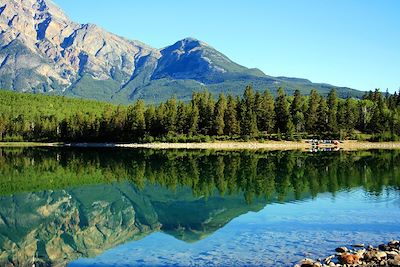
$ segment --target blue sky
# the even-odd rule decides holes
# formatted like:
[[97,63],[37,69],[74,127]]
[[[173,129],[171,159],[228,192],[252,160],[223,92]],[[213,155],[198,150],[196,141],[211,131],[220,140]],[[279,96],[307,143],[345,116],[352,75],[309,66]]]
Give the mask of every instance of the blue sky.
[[194,37],[204,41],[225,54],[238,63],[248,67],[257,67],[269,75],[307,78],[315,82],[325,82],[340,86],[346,86],[363,90],[371,90],[375,88],[388,89],[392,92],[400,87],[400,1],[394,0],[234,0],[205,0],[199,1],[167,0],[53,0],[74,20],[81,23],[95,23],[109,31],[128,38],[139,40],[159,49],[186,37]]

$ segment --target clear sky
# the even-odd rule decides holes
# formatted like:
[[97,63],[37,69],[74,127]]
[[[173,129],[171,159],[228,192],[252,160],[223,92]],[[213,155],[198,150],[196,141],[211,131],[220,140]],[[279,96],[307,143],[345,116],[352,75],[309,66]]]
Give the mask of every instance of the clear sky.
[[315,82],[325,82],[340,86],[346,86],[362,90],[371,90],[375,88],[388,89],[392,92],[400,87],[400,1],[396,0],[221,0],[184,1],[178,0],[53,0],[74,20],[81,23],[95,23],[109,31],[128,38],[138,40],[157,48],[162,48],[186,37],[194,37],[206,42],[238,63],[247,67],[257,67],[269,75],[307,78]]

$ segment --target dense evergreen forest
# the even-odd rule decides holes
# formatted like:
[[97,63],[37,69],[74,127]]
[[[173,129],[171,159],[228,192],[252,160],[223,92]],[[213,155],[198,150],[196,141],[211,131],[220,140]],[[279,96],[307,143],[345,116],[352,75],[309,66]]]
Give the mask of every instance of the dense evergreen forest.
[[400,135],[400,94],[385,94],[378,90],[366,93],[362,99],[339,99],[333,89],[327,97],[320,96],[316,90],[312,90],[309,96],[303,96],[296,90],[293,96],[288,96],[283,89],[279,89],[276,99],[267,89],[263,94],[254,91],[251,86],[247,86],[242,97],[220,94],[217,100],[207,91],[193,94],[191,101],[185,102],[173,98],[159,105],[147,105],[141,100],[129,106],[119,106],[100,102],[60,97],[13,93],[6,91],[0,91],[0,141],[36,141],[47,142],[51,141],[74,142],[149,142],[158,141],[179,142],[190,141],[195,142],[217,140],[248,140],[252,139],[265,140],[294,140],[305,138],[367,139],[373,141],[383,141],[398,140]]
[[184,188],[190,189],[196,198],[218,195],[225,196],[242,194],[248,203],[259,197],[272,201],[284,201],[288,199],[300,199],[326,192],[334,193],[346,189],[356,188],[361,186],[367,191],[375,195],[384,194],[384,187],[400,188],[400,178],[400,151],[367,151],[328,153],[315,155],[294,151],[253,152],[213,151],[173,151],[102,149],[85,150],[73,149],[6,148],[0,150],[0,196],[11,195],[22,192],[39,192],[47,190],[58,190],[89,185],[128,182],[141,189],[155,185],[174,191]]

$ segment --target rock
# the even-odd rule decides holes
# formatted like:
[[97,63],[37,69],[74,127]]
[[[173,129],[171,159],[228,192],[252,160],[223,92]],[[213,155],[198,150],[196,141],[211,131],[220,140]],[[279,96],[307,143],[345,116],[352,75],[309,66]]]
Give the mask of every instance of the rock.
[[360,259],[364,257],[364,255],[366,252],[366,250],[364,249],[360,249],[362,250],[358,250],[356,253],[356,255],[358,255]]
[[400,261],[396,261],[392,259],[388,261],[389,266],[400,266]]
[[311,259],[306,259],[308,258],[304,259],[300,262],[300,266],[303,267],[314,267],[314,265],[315,261]]
[[385,244],[380,244],[378,247],[379,249],[383,251],[386,251],[390,250],[390,246],[389,246]]
[[327,264],[328,264],[333,260],[331,259],[335,258],[335,255],[332,255],[324,259],[324,263]]
[[343,253],[339,258],[340,262],[344,264],[355,264],[359,262],[359,257],[360,256],[346,253]]
[[335,251],[340,253],[344,253],[349,251],[347,247],[339,247],[335,249]]
[[386,252],[382,251],[377,251],[375,255],[376,259],[380,260],[388,258],[387,257],[387,256]]
[[392,248],[396,248],[400,246],[400,241],[396,240],[393,240],[389,242],[388,245],[388,246]]
[[393,251],[387,251],[386,254],[387,254],[387,258],[390,259],[394,259],[395,257],[395,256],[399,255],[397,252]]
[[366,246],[363,244],[355,244],[351,246],[354,247],[359,248],[363,248]]
[[364,258],[366,261],[370,261],[374,259],[377,251],[375,250],[371,250],[369,251],[364,254]]
[[400,255],[395,256],[394,258],[389,260],[388,263],[392,266],[400,266]]

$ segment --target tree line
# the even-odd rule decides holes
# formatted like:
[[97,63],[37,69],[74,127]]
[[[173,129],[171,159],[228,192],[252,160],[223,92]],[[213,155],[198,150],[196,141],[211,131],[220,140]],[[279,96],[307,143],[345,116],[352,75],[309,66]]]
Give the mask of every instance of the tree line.
[[[211,197],[217,195],[226,196],[243,194],[246,201],[250,203],[256,198],[263,198],[269,201],[284,201],[293,196],[298,199],[326,192],[334,193],[341,190],[363,186],[365,190],[377,195],[381,194],[385,186],[400,187],[399,151],[348,152],[330,153],[321,155],[307,154],[295,151],[250,152],[173,151],[133,150],[83,150],[56,149],[46,150],[25,148],[23,149],[0,149],[0,195],[10,195],[23,192],[54,190],[98,184],[129,182],[141,190],[150,190],[154,186],[161,187],[173,192],[185,188],[196,197]],[[57,179],[49,179],[55,175]]]
[[1,93],[0,120],[0,141],[53,141],[76,142],[114,142],[191,141],[269,139],[280,139],[292,140],[304,138],[333,138],[337,139],[366,138],[377,141],[399,140],[400,131],[400,93],[386,94],[377,90],[366,93],[362,99],[340,99],[334,89],[324,98],[316,90],[312,90],[309,96],[303,96],[297,89],[292,96],[288,96],[284,89],[280,88],[275,98],[268,89],[263,93],[255,92],[252,86],[247,86],[242,97],[220,94],[217,99],[207,91],[193,93],[191,101],[185,102],[172,98],[158,105],[147,105],[140,100],[129,106],[118,106],[99,102],[79,100],[69,100],[61,97],[43,98],[46,105],[53,105],[53,108],[44,109],[42,101],[29,101],[30,96],[24,97],[19,106],[9,99],[11,95],[13,99],[20,97],[8,93]]

